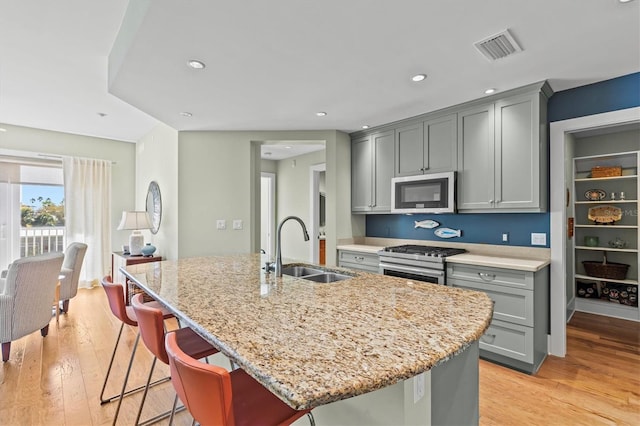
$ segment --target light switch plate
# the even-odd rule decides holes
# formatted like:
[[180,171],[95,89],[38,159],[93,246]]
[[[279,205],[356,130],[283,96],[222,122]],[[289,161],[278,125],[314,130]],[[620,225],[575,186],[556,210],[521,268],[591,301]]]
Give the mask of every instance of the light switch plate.
[[546,233],[531,233],[531,245],[537,245],[546,246],[547,242],[546,241]]
[[217,220],[216,225],[217,223],[217,229],[220,230],[225,230],[226,228],[226,220]]
[[233,220],[233,229],[236,230],[241,230],[243,229],[243,225],[242,220]]

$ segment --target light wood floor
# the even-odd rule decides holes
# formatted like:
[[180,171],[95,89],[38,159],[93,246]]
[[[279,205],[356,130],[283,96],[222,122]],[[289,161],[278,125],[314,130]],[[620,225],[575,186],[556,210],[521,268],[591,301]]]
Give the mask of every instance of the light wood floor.
[[[576,313],[568,327],[568,354],[566,358],[549,357],[534,377],[483,361],[480,362],[480,425],[640,425],[640,324],[580,313]],[[102,288],[91,290],[81,290],[71,303],[69,314],[61,316],[59,326],[52,320],[49,335],[43,339],[38,332],[12,343],[11,359],[2,365],[0,372],[0,425],[88,425],[111,424],[116,403],[99,405],[99,395],[104,375],[119,325],[110,312]],[[145,419],[169,408],[174,396],[170,383],[165,383],[152,389],[143,415]],[[119,388],[136,332],[126,328],[126,344],[119,349],[116,361],[114,380],[108,391],[114,394]],[[136,367],[131,381],[143,384],[151,361],[149,354],[142,345],[136,356]],[[130,396],[124,400],[118,424],[127,425],[134,423],[140,396]],[[179,425],[190,425],[191,419],[187,412],[179,413],[175,423]],[[168,373],[166,366],[160,364],[158,377]]]

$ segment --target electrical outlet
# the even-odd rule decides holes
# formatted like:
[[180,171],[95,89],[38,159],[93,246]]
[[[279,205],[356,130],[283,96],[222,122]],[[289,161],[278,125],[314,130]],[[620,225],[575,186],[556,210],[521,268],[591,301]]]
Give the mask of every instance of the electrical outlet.
[[216,225],[217,223],[217,229],[220,230],[226,230],[226,220],[217,220]]
[[509,237],[508,233],[502,233],[502,242],[507,242],[509,241]]
[[243,229],[243,225],[242,220],[233,220],[233,229],[236,230],[241,230]]
[[531,233],[531,245],[537,245],[546,246],[546,233]]

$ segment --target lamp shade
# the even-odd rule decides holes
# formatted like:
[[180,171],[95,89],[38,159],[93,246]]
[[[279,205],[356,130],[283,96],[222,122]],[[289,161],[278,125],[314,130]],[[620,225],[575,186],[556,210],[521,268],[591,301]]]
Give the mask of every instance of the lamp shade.
[[121,221],[116,230],[133,230],[150,229],[151,226],[148,215],[146,211],[123,211]]

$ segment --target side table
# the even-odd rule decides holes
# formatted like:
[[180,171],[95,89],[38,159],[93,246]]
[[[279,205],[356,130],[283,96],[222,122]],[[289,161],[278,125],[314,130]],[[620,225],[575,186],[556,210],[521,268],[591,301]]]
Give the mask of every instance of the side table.
[[112,274],[113,282],[123,284],[125,288],[125,295],[126,303],[130,305],[130,300],[135,292],[125,275],[120,270],[121,267],[144,263],[162,261],[162,256],[133,256],[125,254],[121,251],[117,252],[112,252]]

